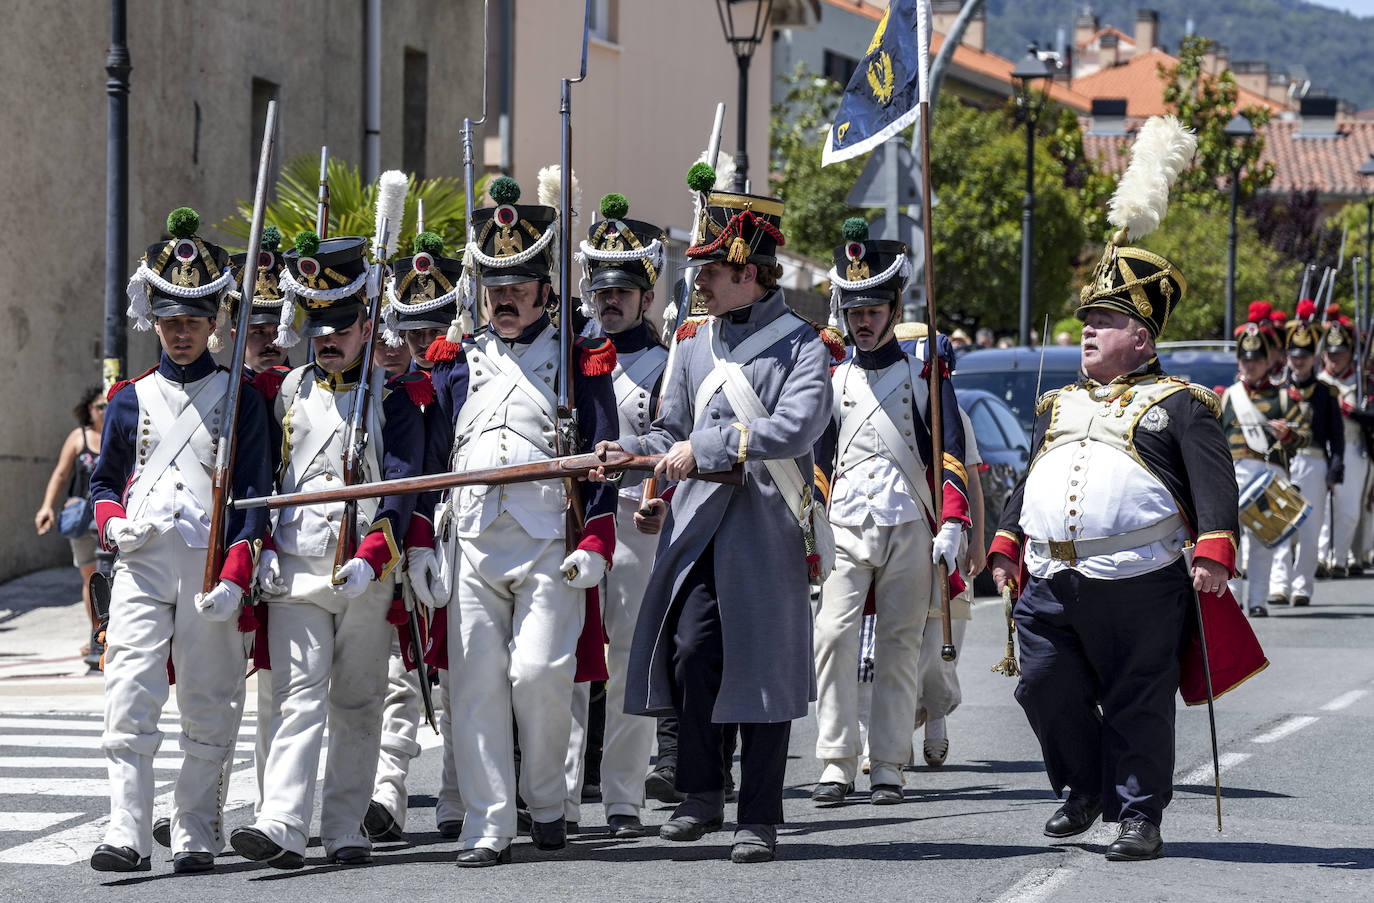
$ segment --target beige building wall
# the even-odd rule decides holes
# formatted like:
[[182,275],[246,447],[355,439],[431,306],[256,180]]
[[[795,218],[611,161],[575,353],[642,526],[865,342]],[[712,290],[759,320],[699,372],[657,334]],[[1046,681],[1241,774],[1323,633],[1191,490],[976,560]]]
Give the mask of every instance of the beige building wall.
[[[583,193],[582,239],[604,193],[620,192],[630,200],[630,217],[685,231],[691,226],[692,200],[684,174],[706,147],[718,101],[727,105],[721,155],[733,154],[737,145],[738,68],[711,1],[620,0],[606,4],[615,14],[611,41],[593,39],[588,50],[588,79],[572,88],[572,162]],[[515,7],[515,51],[512,133],[512,175],[522,184],[524,202],[534,203],[539,168],[559,162],[561,134],[559,110],[561,77],[577,75],[584,4],[567,0],[518,0]],[[772,72],[771,31],[751,61],[749,89],[748,169],[755,194],[767,194],[769,95]]]
[[[0,376],[8,388],[0,405],[0,485],[0,513],[11,526],[0,546],[0,579],[70,560],[67,541],[54,533],[38,538],[30,526],[59,447],[75,423],[69,413],[83,387],[99,381],[103,325],[107,102],[104,67],[109,41],[108,3],[52,0],[11,4],[0,40],[0,111],[8,139],[0,143],[0,191],[6,199],[6,227],[0,248]],[[251,198],[258,150],[253,141],[252,79],[279,84],[279,160],[329,145],[332,155],[360,164],[364,137],[364,3],[360,0],[223,0],[218,3],[135,0],[128,3],[128,44],[133,66],[130,77],[129,272],[146,246],[160,238],[169,209],[186,204],[199,210],[207,238],[229,242],[213,225],[231,214],[237,201]],[[427,53],[429,116],[425,157],[426,175],[461,175],[461,117],[480,111],[482,0],[384,0],[383,19],[381,166],[401,167],[403,58],[406,46]],[[129,330],[129,369],[137,374],[156,362],[156,340]]]

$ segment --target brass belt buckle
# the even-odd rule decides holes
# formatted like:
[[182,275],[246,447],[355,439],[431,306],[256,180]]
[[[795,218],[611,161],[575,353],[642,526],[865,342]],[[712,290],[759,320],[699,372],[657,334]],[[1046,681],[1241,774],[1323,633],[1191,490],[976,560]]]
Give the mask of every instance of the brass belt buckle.
[[1050,557],[1056,560],[1066,561],[1075,560],[1078,558],[1073,540],[1061,541],[1048,540],[1047,544],[1049,548]]

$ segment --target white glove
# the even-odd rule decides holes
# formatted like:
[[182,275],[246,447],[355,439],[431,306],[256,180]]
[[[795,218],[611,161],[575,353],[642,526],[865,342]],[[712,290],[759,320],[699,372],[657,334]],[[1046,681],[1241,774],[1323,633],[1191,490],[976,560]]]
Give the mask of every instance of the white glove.
[[367,561],[359,558],[352,558],[339,568],[334,577],[334,590],[341,595],[349,599],[357,598],[364,593],[375,576],[371,566]]
[[563,562],[560,569],[563,573],[564,581],[567,585],[577,589],[587,589],[597,585],[604,576],[607,568],[606,560],[599,554],[579,549],[569,554]]
[[[406,572],[412,593],[419,602],[429,608],[433,609],[441,606],[436,603],[435,581],[438,577],[438,561],[434,550],[424,547],[415,547],[406,552]],[[447,604],[447,593],[444,593],[444,604]]]
[[239,610],[244,590],[231,581],[222,580],[208,593],[197,593],[194,600],[197,609],[203,617],[214,622],[221,622],[229,620]]
[[263,595],[270,597],[279,597],[285,595],[288,588],[281,575],[278,554],[273,550],[268,549],[261,552],[256,572],[256,578]]
[[144,522],[135,522],[125,518],[114,517],[107,520],[105,530],[108,541],[117,547],[121,553],[128,553],[137,550],[154,534],[154,528],[152,524]]
[[932,560],[937,565],[943,561],[946,565],[948,572],[953,573],[957,568],[957,561],[963,536],[963,525],[953,521],[946,521],[934,537],[933,541]]

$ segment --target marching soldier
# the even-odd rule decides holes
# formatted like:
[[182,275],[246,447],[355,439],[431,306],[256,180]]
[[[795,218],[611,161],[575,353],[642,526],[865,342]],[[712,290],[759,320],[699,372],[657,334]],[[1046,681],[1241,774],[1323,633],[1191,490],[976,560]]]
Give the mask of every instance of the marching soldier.
[[[1043,828],[1054,839],[1088,831],[1099,815],[1122,826],[1106,857],[1117,860],[1153,859],[1163,854],[1159,828],[1173,785],[1175,692],[1179,689],[1181,647],[1195,592],[1220,593],[1233,569],[1239,500],[1213,393],[1162,373],[1153,347],[1186,284],[1176,266],[1160,256],[1124,243],[1156,226],[1165,211],[1152,186],[1167,179],[1168,160],[1190,160],[1196,140],[1170,117],[1146,120],[1109,216],[1117,231],[1084,290],[1077,314],[1083,321],[1081,379],[1038,400],[1030,466],[1007,503],[988,561],[999,592],[1011,582],[1021,590],[1014,612],[1022,649],[1022,677],[1015,692],[1041,745],[1052,789],[1070,796]],[[1191,535],[1195,541],[1190,569],[1182,550]],[[1153,165],[1142,148],[1167,149]],[[1219,637],[1207,637],[1215,660]]]
[[[712,191],[702,206],[703,238],[686,253],[703,264],[694,281],[711,317],[683,325],[659,415],[647,435],[623,437],[617,445],[633,453],[664,453],[658,474],[684,482],[675,490],[641,611],[630,659],[625,709],[632,714],[677,714],[679,728],[676,788],[688,795],[659,833],[667,840],[694,841],[722,826],[728,762],[723,745],[724,724],[739,723],[742,742],[737,827],[730,859],[735,862],[772,861],[782,811],[782,791],[791,720],[804,716],[815,697],[808,578],[821,579],[827,527],[821,506],[812,501],[812,447],[825,428],[831,409],[829,354],[815,327],[791,313],[777,284],[782,203],[766,197]],[[695,471],[722,472],[742,463],[745,483],[734,488],[687,478]]]
[[[354,865],[370,861],[371,842],[363,831],[377,759],[390,636],[387,618],[403,535],[415,501],[410,495],[358,502],[358,534],[364,535],[351,558],[334,569],[344,504],[283,508],[257,571],[262,594],[269,602],[268,643],[273,672],[271,709],[259,714],[259,731],[267,731],[260,806],[254,823],[231,833],[231,845],[246,858],[286,869],[303,866],[323,734],[328,721],[330,740],[325,775],[320,834],[328,861]],[[342,467],[360,381],[369,393],[364,470],[370,479],[418,476],[425,437],[418,405],[428,400],[426,383],[402,377],[389,380],[364,357],[373,325],[364,302],[368,274],[362,237],[323,239],[307,231],[285,255],[288,292],[303,299],[307,310],[302,335],[314,342],[315,362],[291,371],[275,400],[275,416],[285,432],[278,481],[280,492],[332,488],[344,479]],[[290,304],[283,311],[279,344],[289,345]]]
[[835,264],[829,275],[843,321],[855,344],[854,359],[837,366],[832,377],[836,417],[822,445],[827,455],[817,466],[831,472],[828,517],[835,529],[836,565],[824,586],[815,625],[818,735],[815,754],[825,764],[811,799],[821,805],[839,805],[854,787],[862,746],[858,722],[858,681],[855,669],[865,600],[873,587],[877,618],[876,667],[869,732],[871,801],[879,806],[903,801],[901,769],[912,758],[912,728],[917,716],[918,664],[931,598],[939,598],[937,562],[943,561],[954,575],[969,516],[964,463],[964,434],[952,384],[944,379],[941,399],[944,451],[940,464],[943,523],[932,530],[930,408],[924,362],[900,349],[895,332],[909,271],[905,245],[896,241],[871,241],[865,221],[855,218],[845,222],[845,243],[835,250]]
[[1290,478],[1313,509],[1297,528],[1292,550],[1287,543],[1280,548],[1271,572],[1268,605],[1284,605],[1291,601],[1295,607],[1307,606],[1312,598],[1318,559],[1318,535],[1327,518],[1328,494],[1343,481],[1344,453],[1344,435],[1341,427],[1339,406],[1326,383],[1319,379],[1315,371],[1315,352],[1321,337],[1321,329],[1314,323],[1316,307],[1309,298],[1298,303],[1295,319],[1287,325],[1286,344],[1288,364],[1291,374],[1287,387],[1299,395],[1299,407],[1312,430],[1312,443],[1300,449],[1290,462]]
[[1370,419],[1361,405],[1354,355],[1357,345],[1354,329],[1348,318],[1340,316],[1339,308],[1333,305],[1322,335],[1323,369],[1318,378],[1327,385],[1337,401],[1341,412],[1344,447],[1342,478],[1343,491],[1332,493],[1330,527],[1322,532],[1329,535],[1329,557],[1326,562],[1330,576],[1338,579],[1347,577],[1353,567],[1361,567],[1357,552],[1352,554],[1353,541],[1365,505],[1365,488],[1369,470],[1369,458],[1365,440],[1363,421]]
[[[589,483],[571,500],[564,482],[540,482],[459,489],[449,498],[438,525],[443,567],[455,576],[450,587],[436,581],[433,595],[451,594],[459,610],[448,633],[448,692],[459,781],[466,807],[459,866],[481,867],[510,862],[510,845],[516,834],[515,725],[521,750],[520,795],[530,808],[532,840],[540,850],[566,847],[565,762],[572,726],[571,701],[587,604],[584,592],[599,584],[615,552],[615,488]],[[494,181],[489,193],[496,206],[474,210],[475,243],[468,247],[479,267],[489,326],[459,343],[456,328],[429,350],[438,400],[455,441],[450,461],[454,470],[546,460],[557,455],[557,399],[560,371],[560,335],[547,314],[554,243],[561,225],[550,205],[517,205],[521,189],[504,176]],[[616,434],[618,425],[611,377],[616,355],[609,340],[576,340],[572,375],[580,451]],[[569,552],[566,506],[580,501],[585,513],[582,536]],[[600,654],[600,625],[593,625],[595,651]]]
[[[283,372],[290,369],[286,350],[276,343],[276,331],[283,299],[278,277],[282,264],[279,248],[281,237],[280,231],[276,226],[268,225],[263,230],[260,247],[256,282],[252,292],[252,309],[250,313],[248,336],[245,346],[244,365],[254,374],[277,370]],[[237,279],[242,273],[248,257],[245,253],[232,255],[230,259]],[[231,299],[234,303],[234,322],[237,323],[237,304],[241,303],[242,295],[242,291],[231,293]]]
[[[1301,407],[1297,389],[1275,385],[1270,378],[1271,339],[1255,322],[1243,325],[1236,348],[1241,379],[1227,389],[1222,398],[1221,424],[1226,435],[1234,463],[1235,477],[1242,496],[1246,487],[1267,472],[1287,476],[1289,463],[1299,450],[1310,444],[1311,434],[1308,417]],[[1248,527],[1241,546],[1247,584],[1247,606],[1251,618],[1268,616],[1267,599],[1274,551]],[[1232,594],[1239,595],[1239,579],[1232,583]]]
[[[616,546],[612,566],[599,587],[608,651],[600,788],[608,824],[615,837],[634,837],[644,833],[639,813],[644,804],[644,775],[654,740],[655,720],[625,713],[624,701],[629,656],[643,595],[649,578],[667,503],[662,497],[647,500],[648,515],[640,511],[643,480],[626,476],[620,483],[616,520]],[[662,376],[669,355],[644,317],[654,297],[654,286],[666,259],[663,229],[642,221],[625,219],[629,206],[623,195],[609,194],[601,202],[602,221],[593,223],[580,249],[588,279],[581,292],[590,299],[595,320],[616,349],[616,363],[612,375],[621,437],[647,433],[656,407]],[[581,799],[586,729],[590,683],[579,683],[574,698],[574,734],[568,757],[568,820],[576,823]]]
[[[168,657],[177,677],[183,761],[177,778],[169,840],[177,873],[209,871],[222,847],[223,773],[235,746],[244,698],[244,650],[237,620],[267,519],[259,513],[235,513],[229,518],[227,547],[217,586],[208,594],[197,593],[205,573],[213,498],[211,478],[230,379],[240,377],[215,364],[208,347],[225,326],[221,299],[234,282],[226,252],[196,235],[199,218],[190,208],[178,208],[167,218],[172,240],[150,246],[130,283],[131,313],[138,317],[136,328],[154,327],[163,346],[159,364],[137,378],[118,383],[110,390],[101,451],[90,483],[98,531],[106,548],[121,553],[114,570],[105,662],[106,712],[103,743],[111,781],[111,821],[90,862],[94,870],[149,871],[153,828],[154,758],[163,738],[157,722],[169,691]],[[265,412],[258,396],[245,385],[237,420],[233,492],[237,497],[259,495],[271,487]]]

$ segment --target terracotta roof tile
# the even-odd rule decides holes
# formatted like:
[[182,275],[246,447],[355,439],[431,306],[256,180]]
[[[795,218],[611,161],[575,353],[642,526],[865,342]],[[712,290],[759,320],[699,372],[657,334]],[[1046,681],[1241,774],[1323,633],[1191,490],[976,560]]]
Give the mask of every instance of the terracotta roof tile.
[[[1126,98],[1128,115],[1144,117],[1164,114],[1166,110],[1163,100],[1162,81],[1157,72],[1159,66],[1169,67],[1178,64],[1179,59],[1157,48],[1136,55],[1123,64],[1107,68],[1073,80],[1070,84],[1074,91],[1091,99]],[[1281,105],[1245,88],[1238,88],[1239,106],[1261,106],[1277,112],[1283,109]]]

